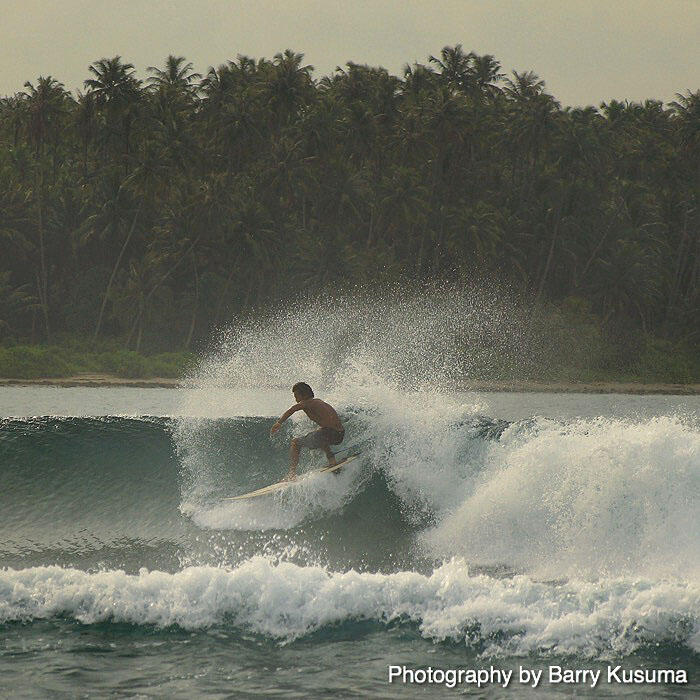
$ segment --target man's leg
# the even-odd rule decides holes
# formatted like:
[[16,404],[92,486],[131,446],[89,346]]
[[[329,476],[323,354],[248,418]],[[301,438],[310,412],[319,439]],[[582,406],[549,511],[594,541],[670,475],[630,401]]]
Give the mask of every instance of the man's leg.
[[335,456],[331,449],[329,444],[324,444],[322,448],[324,451],[328,459],[328,466],[333,466],[337,464]]
[[285,480],[294,480],[296,477],[296,472],[299,460],[300,452],[300,448],[298,438],[291,439],[290,448],[290,468]]

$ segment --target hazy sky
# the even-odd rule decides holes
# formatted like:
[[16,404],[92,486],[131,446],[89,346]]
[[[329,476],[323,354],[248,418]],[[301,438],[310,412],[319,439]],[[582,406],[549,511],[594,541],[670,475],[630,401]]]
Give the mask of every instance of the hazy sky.
[[72,90],[82,87],[90,62],[119,54],[145,77],[147,65],[161,66],[168,53],[186,56],[200,73],[240,54],[269,58],[288,47],[304,54],[317,79],[349,61],[381,65],[398,74],[406,62],[426,62],[429,54],[437,54],[444,45],[462,44],[465,50],[494,54],[506,72],[532,70],[545,80],[549,91],[565,105],[597,104],[612,99],[673,99],[675,92],[700,89],[700,0],[343,0],[118,0],[0,0],[0,95],[12,94],[39,75],[52,75]]

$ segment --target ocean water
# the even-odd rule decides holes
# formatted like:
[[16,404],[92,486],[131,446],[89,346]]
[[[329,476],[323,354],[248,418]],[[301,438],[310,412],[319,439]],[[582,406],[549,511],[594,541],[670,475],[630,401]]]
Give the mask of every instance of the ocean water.
[[[332,351],[338,329],[315,331],[311,312],[306,353],[282,317],[229,335],[178,390],[0,387],[0,694],[4,697],[136,696],[141,697],[386,697],[467,694],[483,697],[542,696],[691,697],[700,693],[700,399],[696,397],[514,394],[474,394],[444,389],[435,357],[449,366],[451,358],[419,327],[409,347],[397,348],[389,328],[384,344],[372,345],[364,335],[344,353]],[[287,439],[310,428],[296,413],[275,438],[268,437],[271,420],[291,404],[287,378],[307,380],[337,408],[348,426],[344,449],[362,457],[338,476],[312,474],[273,497],[241,503],[222,500],[278,480],[285,472]],[[481,683],[404,683],[388,674],[414,670],[482,670]],[[650,673],[663,669],[684,670],[687,684],[609,682],[608,666]],[[590,677],[566,684],[548,680],[553,667],[601,674],[594,688]],[[536,690],[520,682],[520,669],[544,673]],[[303,470],[322,465],[319,454],[304,455]],[[329,374],[329,356],[343,358]]]

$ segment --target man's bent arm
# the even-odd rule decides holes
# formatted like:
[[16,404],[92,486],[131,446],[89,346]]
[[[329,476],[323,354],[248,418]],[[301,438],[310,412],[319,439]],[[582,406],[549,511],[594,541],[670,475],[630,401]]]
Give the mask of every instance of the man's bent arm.
[[302,409],[301,404],[297,403],[284,412],[272,427],[271,430],[271,434],[274,434],[280,428],[282,423],[288,419],[293,413]]

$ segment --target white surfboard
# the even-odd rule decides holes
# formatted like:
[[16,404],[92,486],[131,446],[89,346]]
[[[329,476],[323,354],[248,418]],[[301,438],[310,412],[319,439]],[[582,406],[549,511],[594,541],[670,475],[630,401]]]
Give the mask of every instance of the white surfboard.
[[[270,494],[293,485],[299,483],[299,479],[292,481],[281,481],[251,492],[237,496],[222,499],[226,501],[233,501],[250,499]],[[322,468],[308,472],[308,474],[319,473],[335,473],[360,456],[356,454],[347,457],[340,461],[335,465],[322,467]],[[306,478],[307,473],[300,478]]]

